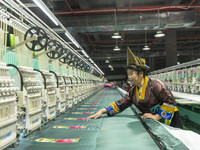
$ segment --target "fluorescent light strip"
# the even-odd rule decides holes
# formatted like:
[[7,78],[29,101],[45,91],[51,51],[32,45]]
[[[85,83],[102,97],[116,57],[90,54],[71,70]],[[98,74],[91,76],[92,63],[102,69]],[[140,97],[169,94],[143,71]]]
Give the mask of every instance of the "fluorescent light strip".
[[53,14],[49,14],[51,13],[47,11],[48,9],[46,5],[40,0],[32,0],[34,1],[36,5],[38,5],[39,8],[52,20],[57,27],[58,25],[58,23],[54,18]]
[[100,73],[104,75],[104,74],[98,66],[94,63],[95,67],[100,71]]
[[99,67],[95,64],[91,58],[89,60],[91,61],[93,65],[97,68],[99,73],[104,75],[104,74]]
[[94,63],[91,58],[89,60],[93,63]]
[[83,49],[82,52],[88,59],[89,57],[85,51]]
[[80,47],[79,45],[76,41],[71,35],[68,31],[65,31],[65,35],[74,43],[77,48],[81,48]]

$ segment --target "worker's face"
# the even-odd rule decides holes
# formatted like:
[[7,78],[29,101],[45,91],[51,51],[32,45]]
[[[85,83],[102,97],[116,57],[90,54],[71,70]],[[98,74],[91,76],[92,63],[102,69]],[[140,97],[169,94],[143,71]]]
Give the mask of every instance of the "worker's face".
[[132,69],[127,69],[127,73],[129,81],[134,85],[138,85],[142,80],[143,74],[143,72],[140,72],[138,76],[138,74],[137,71],[131,70]]

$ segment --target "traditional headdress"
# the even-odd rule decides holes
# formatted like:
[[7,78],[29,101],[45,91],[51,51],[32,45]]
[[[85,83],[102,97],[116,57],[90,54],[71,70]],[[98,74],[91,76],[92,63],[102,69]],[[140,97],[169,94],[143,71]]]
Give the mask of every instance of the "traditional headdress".
[[146,63],[145,59],[141,58],[139,58],[133,54],[129,47],[127,47],[127,67],[130,68],[131,68],[132,65],[134,69],[134,65],[135,66],[139,68],[143,69],[147,71],[151,68],[150,67],[146,65]]

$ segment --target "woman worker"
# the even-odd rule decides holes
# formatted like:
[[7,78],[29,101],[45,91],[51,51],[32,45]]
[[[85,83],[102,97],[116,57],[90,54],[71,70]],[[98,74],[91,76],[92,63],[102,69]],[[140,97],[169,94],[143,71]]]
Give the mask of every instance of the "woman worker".
[[111,103],[111,104],[100,110],[95,114],[91,116],[87,117],[90,119],[94,118],[95,119],[99,118],[103,113],[107,113],[109,115],[107,116],[112,116],[116,114],[121,112],[133,104],[140,110],[143,114],[142,118],[146,119],[147,118],[154,119],[152,120],[162,121],[166,124],[174,127],[181,128],[182,128],[182,121],[180,115],[176,106],[175,107],[176,103],[175,100],[171,92],[162,81],[156,79],[150,78],[147,76],[147,72],[150,68],[145,64],[145,60],[141,58],[136,57],[128,47],[127,56],[127,72],[129,81],[134,85],[125,96],[121,99],[117,101]]

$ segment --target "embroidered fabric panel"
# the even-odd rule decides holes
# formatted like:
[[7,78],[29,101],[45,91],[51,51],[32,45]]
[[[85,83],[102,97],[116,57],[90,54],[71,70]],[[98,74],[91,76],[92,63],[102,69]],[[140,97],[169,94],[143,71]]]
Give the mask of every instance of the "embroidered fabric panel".
[[94,114],[96,112],[73,112],[70,114]]
[[105,107],[108,113],[107,112],[108,116],[112,116],[115,115],[115,112],[112,106],[108,105],[109,106]]
[[72,129],[80,129],[88,127],[86,126],[55,126],[52,128],[59,128]]
[[159,115],[163,118],[170,120],[172,117],[174,113],[174,112],[178,111],[178,108],[176,106],[164,103],[164,105],[163,103],[158,111],[158,115]]
[[149,78],[146,76],[144,80],[144,84],[142,88],[143,89],[138,89],[138,87],[136,87],[136,94],[137,102],[139,102],[139,100],[144,100],[145,98],[145,94],[147,85]]
[[91,119],[85,118],[65,118],[65,120],[89,120]]
[[113,108],[115,112],[115,114],[119,113],[120,111],[120,110],[115,103],[116,102],[114,102],[110,104]]
[[96,108],[77,108],[77,110],[94,110],[98,108]]
[[170,120],[172,116],[173,113],[170,113],[166,111],[161,108],[158,110],[158,115],[159,115],[163,118]]
[[97,107],[99,105],[80,105],[83,107]]
[[120,112],[120,110],[115,103],[116,102],[112,102],[111,104],[106,107],[105,107],[108,113],[108,116],[112,116]]
[[71,139],[58,139],[44,138],[40,138],[35,140],[37,142],[53,143],[74,143],[79,141],[80,139],[81,138]]

